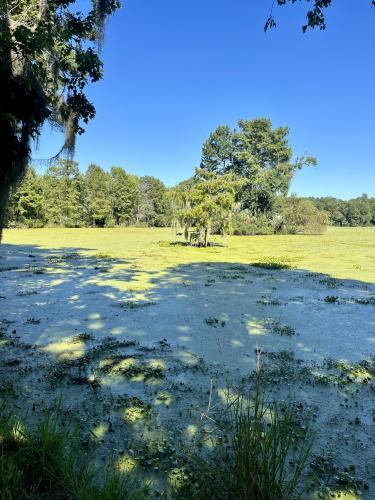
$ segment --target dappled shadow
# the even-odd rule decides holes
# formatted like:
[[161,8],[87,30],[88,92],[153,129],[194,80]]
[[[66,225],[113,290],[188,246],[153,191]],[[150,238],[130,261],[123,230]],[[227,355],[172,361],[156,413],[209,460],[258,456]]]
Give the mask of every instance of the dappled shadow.
[[[292,349],[299,358],[314,361],[321,361],[330,356],[355,361],[373,353],[375,345],[375,285],[352,280],[338,280],[322,274],[299,270],[262,269],[235,263],[217,263],[203,262],[170,268],[163,276],[150,281],[155,287],[148,293],[149,299],[159,303],[160,307],[145,312],[150,318],[158,316],[168,318],[168,340],[181,342],[187,346],[191,345],[199,356],[208,354],[212,361],[227,360],[229,365],[246,369],[254,363],[254,349],[257,344],[268,350]],[[335,298],[334,303],[330,302],[331,297]]]
[[[371,409],[358,399],[373,388],[373,365],[358,365],[366,359],[371,360],[375,346],[375,285],[358,281],[335,279],[327,275],[302,270],[278,269],[271,265],[257,266],[226,262],[202,262],[169,267],[156,274],[140,268],[136,259],[118,258],[93,253],[87,248],[42,249],[35,246],[2,245],[0,249],[0,326],[4,335],[1,369],[10,375],[14,395],[22,408],[19,394],[29,394],[37,413],[46,411],[60,393],[64,394],[64,411],[79,423],[85,414],[84,430],[100,444],[103,455],[115,455],[120,469],[168,469],[175,453],[174,443],[178,438],[192,442],[209,422],[206,416],[210,387],[213,387],[212,415],[225,403],[225,387],[250,383],[256,360],[255,351],[261,352],[264,384],[279,397],[285,398],[289,391],[295,392],[305,411],[317,414],[316,423],[323,429],[318,443],[338,442],[356,413],[361,413],[362,424],[356,427],[355,437],[348,437],[347,451],[352,454],[355,439],[365,443],[371,422]],[[370,452],[365,444],[362,451],[363,461]],[[330,358],[342,359],[344,364],[329,363]]]

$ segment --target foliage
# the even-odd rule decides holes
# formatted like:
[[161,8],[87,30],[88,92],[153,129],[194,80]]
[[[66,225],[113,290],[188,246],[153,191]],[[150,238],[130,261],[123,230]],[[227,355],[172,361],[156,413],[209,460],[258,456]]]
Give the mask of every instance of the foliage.
[[26,169],[29,157],[31,141],[37,138],[44,122],[49,121],[52,125],[65,130],[65,140],[62,150],[72,154],[74,149],[75,133],[83,133],[82,122],[87,123],[95,114],[95,109],[84,93],[86,87],[89,83],[98,81],[102,76],[102,65],[98,53],[98,46],[103,37],[103,28],[106,17],[114,12],[119,6],[119,0],[91,0],[91,7],[85,15],[79,11],[74,11],[74,0],[8,0],[0,2],[0,80],[2,84],[0,102],[0,135],[2,139],[2,182],[0,186],[0,231],[3,225],[10,191],[22,177]]
[[8,218],[12,221],[18,220],[17,221],[19,225],[27,227],[35,227],[42,226],[46,223],[45,216],[43,191],[40,179],[33,168],[29,168],[18,190],[14,192],[10,200]]
[[245,209],[246,210],[234,210],[232,218],[233,230],[233,234],[238,235],[258,235],[273,234],[275,230],[273,218],[266,214],[253,215],[250,211]]
[[233,396],[228,394],[228,404],[225,414],[226,421],[221,430],[225,437],[229,435],[228,443],[215,448],[215,456],[198,460],[195,472],[198,479],[195,488],[191,487],[190,498],[214,498],[218,500],[227,500],[233,498],[244,500],[282,500],[302,498],[306,488],[303,484],[302,475],[308,463],[312,444],[312,435],[307,431],[304,435],[300,435],[294,425],[295,411],[292,399],[284,405],[267,401],[261,389],[260,378],[257,374],[254,394],[240,394]]
[[82,218],[83,202],[83,194],[82,177],[78,168],[78,164],[70,160],[58,160],[57,163],[49,168],[42,180],[42,193],[45,198],[45,217],[49,225],[58,225],[68,227],[75,227],[79,226],[79,222]]
[[171,225],[171,207],[167,188],[160,180],[153,177],[144,177],[140,179],[134,175],[128,173],[120,167],[112,167],[110,174],[106,172],[98,165],[90,165],[86,174],[82,175],[78,168],[78,164],[70,160],[59,159],[48,168],[44,175],[37,175],[34,169],[30,167],[18,188],[13,190],[7,218],[9,226],[34,227],[53,226],[72,227],[126,225],[136,224],[160,226]]
[[[171,224],[173,210],[180,210],[183,191],[187,197],[194,182],[194,178],[183,182],[173,192],[173,196],[160,180],[152,177],[144,177],[140,179],[119,167],[113,167],[110,174],[106,173],[99,167],[88,176],[81,174],[76,163],[68,160],[57,160],[44,175],[37,175],[34,168],[30,167],[24,179],[17,189],[12,192],[8,213],[8,226],[31,227],[56,226],[69,227],[83,227],[89,225],[111,225],[166,226]],[[360,197],[345,201],[331,197],[307,198],[321,212],[326,212],[329,217],[329,224],[339,226],[366,226],[375,225],[375,199],[364,194]],[[231,220],[234,234],[239,235],[271,234],[280,229],[282,201],[283,197],[277,196],[274,201],[272,211],[254,213],[249,209],[242,209],[239,203],[234,204]],[[222,232],[222,223],[219,219],[212,227],[212,232]],[[176,202],[175,193],[180,194],[180,202]],[[282,232],[287,232],[288,228],[284,223]],[[234,187],[239,191],[238,184]]]
[[157,178],[150,176],[145,176],[140,178],[139,183],[139,202],[137,214],[137,222],[145,223],[147,225],[159,227],[169,225],[171,220],[171,209],[167,195],[167,190],[164,184]]
[[26,428],[22,422],[17,420],[2,407],[0,417],[0,490],[4,499],[63,498],[74,498],[78,500],[103,499],[123,500],[128,499],[140,500],[148,497],[147,488],[139,486],[134,479],[109,472],[105,476],[102,485],[97,480],[98,472],[89,462],[87,456],[81,452],[78,436],[64,428],[56,415],[48,416],[33,430]]
[[111,217],[111,204],[108,196],[109,188],[109,176],[102,168],[92,163],[88,168],[85,178],[85,206],[89,225],[102,227],[109,224],[108,223]]
[[277,232],[292,234],[322,234],[326,229],[329,222],[328,215],[324,212],[318,210],[311,201],[295,197],[291,197],[286,199],[282,200],[280,214],[280,218],[277,229]]
[[220,125],[215,131],[211,133],[209,137],[203,145],[202,149],[201,168],[203,168],[210,172],[225,173],[229,170],[233,162],[234,146],[233,133],[229,127]]
[[212,133],[204,144],[202,150],[201,168],[218,174],[233,173],[244,180],[237,191],[236,197],[242,208],[247,209],[253,214],[266,213],[273,210],[277,196],[286,196],[295,171],[306,165],[316,165],[316,159],[312,157],[298,157],[292,163],[292,151],[288,143],[287,137],[289,133],[288,127],[280,127],[273,129],[271,121],[265,118],[259,118],[251,120],[238,120],[239,130],[232,131],[226,126],[220,126]]
[[173,197],[175,202],[175,217],[177,227],[182,227],[186,240],[193,244],[206,247],[208,246],[211,233],[214,226],[223,234],[230,230],[230,217],[234,201],[235,189],[238,182],[232,174],[227,174],[219,175],[212,171],[210,172],[201,168],[197,168],[194,178],[179,185],[174,191]]
[[362,194],[362,196],[354,199],[347,200],[342,200],[331,197],[309,198],[319,210],[325,211],[329,216],[331,224],[337,226],[364,226],[375,225],[375,198],[371,198],[366,194]]
[[[299,200],[304,200],[312,203],[320,213],[323,212],[328,216],[328,224],[336,226],[349,226],[353,227],[360,226],[371,226],[375,225],[375,198],[371,198],[364,194],[358,198],[347,200],[342,200],[332,197],[310,198],[299,198]],[[254,215],[248,210],[235,210],[232,218],[234,230],[234,234],[241,235],[264,234],[270,234],[281,229],[282,218],[281,209],[283,205],[285,208],[288,203],[294,203],[285,198],[285,203],[279,198],[274,209],[273,213]],[[296,206],[296,209],[304,211],[304,207],[311,205],[303,204]],[[292,225],[288,227],[284,224],[282,228],[282,232],[288,232],[288,229],[292,229]],[[307,223],[309,219],[304,219]],[[323,221],[325,226],[327,221]]]
[[135,175],[128,174],[120,167],[112,167],[111,172],[110,191],[110,195],[112,202],[113,217],[114,217],[116,225],[128,225],[135,222],[136,215],[138,210],[140,194],[138,187],[138,181]]
[[[302,28],[303,32],[306,32],[308,28],[314,28],[316,27],[323,31],[326,28],[325,13],[324,9],[330,7],[332,3],[332,0],[314,0],[313,7],[308,10],[306,16],[306,24]],[[271,12],[269,16],[265,25],[264,30],[266,31],[270,28],[276,27],[276,22],[275,18],[273,14],[273,9],[275,2],[273,2]],[[277,6],[284,6],[289,3],[295,4],[298,0],[277,0]],[[368,0],[371,2],[371,6],[375,8],[375,0]],[[310,2],[310,0],[305,0],[306,2]]]

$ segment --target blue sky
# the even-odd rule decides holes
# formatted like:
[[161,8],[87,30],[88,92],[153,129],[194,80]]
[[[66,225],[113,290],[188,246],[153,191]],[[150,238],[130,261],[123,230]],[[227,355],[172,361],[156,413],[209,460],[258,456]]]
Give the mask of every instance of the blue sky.
[[[286,125],[290,126],[290,142],[295,155],[307,153],[318,158],[319,166],[297,172],[290,191],[303,195],[354,197],[364,192],[375,197],[375,69],[373,49],[375,45],[375,13],[370,6],[370,0],[333,0],[333,6],[327,10],[327,30],[300,33],[307,7],[303,3],[274,10],[279,26],[265,34],[263,28],[273,0],[124,0],[122,9],[108,21],[103,55],[105,74],[102,81],[90,87],[88,93],[97,110],[97,116],[77,142],[76,159],[83,171],[93,161],[108,170],[114,164],[138,175],[155,175],[170,186],[192,175],[194,167],[199,165],[202,142],[221,123],[234,127],[239,118],[269,117],[275,126]],[[61,137],[45,127],[33,157],[43,158],[53,155],[61,144]]]

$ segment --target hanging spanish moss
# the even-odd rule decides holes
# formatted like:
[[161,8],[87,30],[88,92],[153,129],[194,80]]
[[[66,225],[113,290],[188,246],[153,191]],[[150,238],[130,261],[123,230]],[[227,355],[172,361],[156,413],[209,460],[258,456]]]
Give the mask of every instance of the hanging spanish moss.
[[76,140],[77,118],[77,114],[73,111],[71,111],[68,118],[64,124],[65,132],[65,140],[62,151],[69,157],[71,158],[74,156]]
[[94,7],[96,23],[96,41],[98,45],[99,50],[100,50],[104,41],[104,35],[105,23],[107,15],[111,8],[112,0],[94,0]]
[[101,78],[101,63],[96,50],[102,44],[106,17],[115,11],[119,6],[119,0],[92,0],[92,10],[85,17],[81,13],[73,14],[71,7],[72,1],[62,0],[30,0],[23,2],[16,0],[0,1],[0,77],[1,85],[0,102],[1,172],[0,195],[0,242],[1,231],[5,224],[6,207],[11,193],[23,177],[30,159],[30,143],[38,137],[45,121],[65,132],[64,145],[52,159],[43,161],[48,162],[61,156],[72,157],[74,153],[76,132],[83,133],[80,121],[86,123],[95,116],[95,110],[84,94],[84,89],[88,83],[95,82]]

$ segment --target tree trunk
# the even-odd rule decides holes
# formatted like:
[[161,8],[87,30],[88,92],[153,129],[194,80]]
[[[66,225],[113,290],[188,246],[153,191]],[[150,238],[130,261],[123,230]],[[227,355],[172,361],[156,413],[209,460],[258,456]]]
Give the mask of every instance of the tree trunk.
[[[16,187],[23,177],[27,167],[29,149],[26,147],[21,149],[24,154],[16,153],[12,150],[12,146],[8,144],[4,141],[5,145],[4,150],[1,151],[4,156],[3,162],[0,160],[0,170],[1,174],[0,183],[0,244],[2,240],[2,233],[6,223],[8,205],[11,192],[11,188]],[[6,132],[6,127],[3,127],[0,118],[0,134],[5,130]],[[21,144],[25,138],[26,135],[23,130]]]
[[209,232],[210,234],[209,228],[205,228],[204,239],[204,247],[207,247],[209,243]]
[[11,183],[8,178],[4,178],[1,182],[0,187],[0,244],[2,240],[3,227],[5,227],[7,214],[7,210],[10,192]]
[[[0,244],[2,237],[2,231],[6,222],[7,211],[10,193],[12,188],[16,186],[22,178],[26,170],[30,151],[29,147],[30,135],[30,131],[29,124],[21,120],[15,122],[8,116],[10,115],[9,108],[12,104],[12,99],[17,92],[14,89],[13,70],[11,66],[11,58],[10,53],[6,54],[1,50],[0,57],[0,80],[2,83],[0,98],[0,132],[1,146],[0,169]],[[0,24],[1,29],[6,28],[7,24],[3,18]]]

